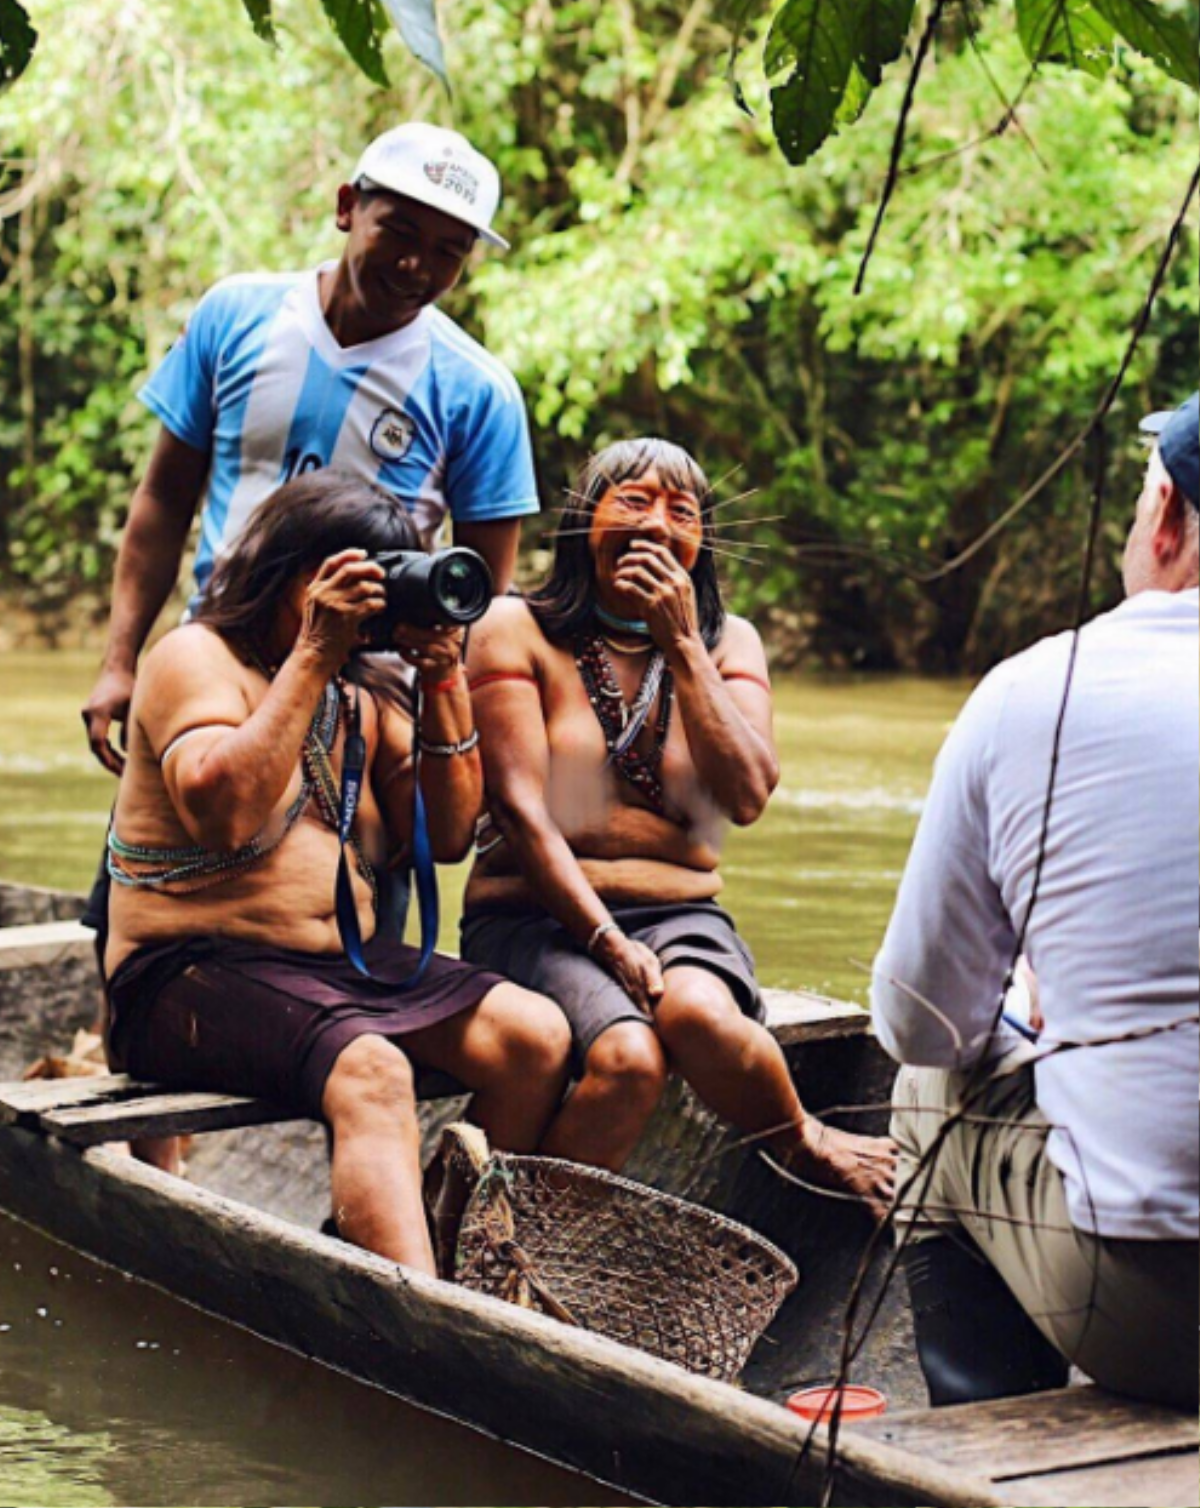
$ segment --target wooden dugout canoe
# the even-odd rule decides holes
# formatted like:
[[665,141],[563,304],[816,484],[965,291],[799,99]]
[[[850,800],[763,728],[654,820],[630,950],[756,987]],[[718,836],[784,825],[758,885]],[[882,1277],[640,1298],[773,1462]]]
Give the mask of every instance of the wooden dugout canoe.
[[[322,1132],[305,1122],[261,1125],[262,1107],[217,1097],[159,1096],[150,1104],[67,1080],[0,1089],[0,1208],[70,1246],[307,1357],[652,1501],[682,1504],[809,1504],[820,1501],[829,1464],[827,1441],[779,1405],[792,1390],[834,1376],[844,1305],[868,1228],[859,1210],[785,1186],[681,1091],[673,1089],[638,1152],[632,1176],[740,1219],[785,1247],[801,1269],[801,1282],[754,1353],[739,1388],[710,1382],[596,1336],[418,1275],[315,1233],[328,1200]],[[1106,1504],[1197,1506],[1196,1420],[1112,1399],[1091,1388],[938,1412],[926,1410],[901,1286],[890,1291],[853,1377],[883,1389],[892,1406],[885,1418],[843,1429],[832,1470],[834,1504]],[[0,1081],[17,1079],[25,1063],[68,1039],[94,1013],[96,986],[88,938],[69,920],[71,900],[0,886],[0,1049]],[[774,996],[771,1018],[806,1102],[814,1109],[885,1102],[892,1074],[860,1011],[812,996]],[[135,1163],[105,1143],[149,1126],[201,1129],[185,1183]],[[425,1109],[431,1135],[459,1109],[451,1102]]]

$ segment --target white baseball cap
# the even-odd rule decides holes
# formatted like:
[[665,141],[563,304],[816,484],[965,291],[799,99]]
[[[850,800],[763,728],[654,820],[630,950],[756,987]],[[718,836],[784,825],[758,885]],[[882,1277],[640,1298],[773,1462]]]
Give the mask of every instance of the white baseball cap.
[[510,244],[490,228],[500,199],[500,181],[496,166],[457,132],[427,123],[409,122],[385,132],[370,143],[360,157],[352,182],[386,190],[418,201],[467,224],[491,245],[507,250]]

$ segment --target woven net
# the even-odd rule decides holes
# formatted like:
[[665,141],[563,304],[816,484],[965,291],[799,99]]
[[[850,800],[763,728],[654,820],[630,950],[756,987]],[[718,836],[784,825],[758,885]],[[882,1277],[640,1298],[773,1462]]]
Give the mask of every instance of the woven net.
[[605,1172],[549,1158],[489,1154],[479,1130],[456,1125],[447,1130],[442,1149],[442,1186],[462,1211],[450,1213],[445,1200],[435,1218],[443,1242],[452,1237],[454,1279],[468,1288],[532,1308],[677,1364],[700,1375],[732,1382],[741,1372],[754,1345],[798,1280],[796,1269],[784,1253],[755,1232],[706,1209]]

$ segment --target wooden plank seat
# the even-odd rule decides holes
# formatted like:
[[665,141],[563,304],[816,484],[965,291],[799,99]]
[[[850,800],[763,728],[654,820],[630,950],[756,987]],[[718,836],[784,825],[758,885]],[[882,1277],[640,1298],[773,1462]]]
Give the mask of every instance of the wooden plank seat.
[[[1093,1508],[1137,1508],[1151,1501],[1158,1508],[1195,1508],[1200,1501],[1200,1430],[1196,1415],[1118,1397],[1091,1385],[937,1410],[908,1410],[852,1426],[855,1434],[991,1482],[1004,1501],[1024,1505],[1089,1505]],[[1154,1495],[1147,1496],[1149,1481],[1154,1483]]]
[[[0,1084],[0,1125],[15,1124],[86,1147],[143,1137],[194,1134],[303,1119],[293,1112],[254,1098],[206,1092],[182,1092],[136,1081],[124,1074]],[[863,1034],[870,1028],[867,1012],[820,996],[767,990],[769,1028],[783,1046]],[[31,966],[30,951],[41,952],[40,943],[22,940],[23,966]],[[459,1092],[448,1080],[443,1086],[433,1088],[430,1098]],[[61,938],[46,939],[47,953],[57,947]],[[17,929],[26,934],[49,930],[36,927]],[[49,929],[75,924],[51,923]]]
[[95,932],[76,921],[55,921],[0,928],[0,972],[19,969],[46,968],[74,960],[90,961],[95,959]]
[[253,1098],[204,1092],[181,1092],[139,1082],[121,1074],[103,1076],[31,1081],[0,1085],[0,1125],[11,1124],[64,1139],[82,1147],[149,1136],[166,1136],[201,1133],[299,1119],[295,1113]]

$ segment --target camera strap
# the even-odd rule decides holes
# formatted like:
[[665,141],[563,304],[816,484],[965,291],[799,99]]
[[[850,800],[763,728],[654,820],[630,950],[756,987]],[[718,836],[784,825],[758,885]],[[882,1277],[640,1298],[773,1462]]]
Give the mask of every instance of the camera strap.
[[402,991],[415,987],[423,975],[435,948],[439,929],[439,901],[436,872],[420,778],[420,751],[415,747],[420,713],[419,688],[414,688],[414,788],[412,845],[413,867],[417,891],[421,933],[420,954],[414,970],[400,981],[373,974],[366,963],[347,852],[361,795],[366,763],[366,743],[363,737],[357,687],[347,710],[347,725],[338,816],[339,857],[335,898],[336,918],[344,950],[354,968],[366,978]]

